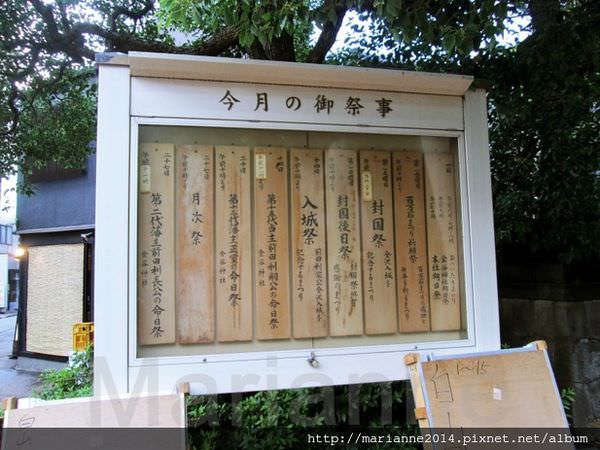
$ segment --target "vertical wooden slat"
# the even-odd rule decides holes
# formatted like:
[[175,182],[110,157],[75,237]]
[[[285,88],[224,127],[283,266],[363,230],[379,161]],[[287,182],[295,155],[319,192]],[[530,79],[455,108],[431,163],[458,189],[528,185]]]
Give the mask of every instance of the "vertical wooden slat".
[[360,263],[360,245],[358,199],[357,155],[355,151],[329,148],[326,152],[326,182],[327,240],[328,258],[327,267],[328,273],[330,332],[332,336],[360,335],[363,331],[363,318],[362,289]]
[[419,152],[393,152],[394,174],[394,198],[395,210],[396,240],[397,281],[399,325],[400,332],[421,332],[430,330],[429,303],[429,285],[427,261],[427,244],[423,171],[423,155]]
[[314,149],[292,149],[290,153],[291,179],[292,280],[293,334],[295,338],[326,337],[328,328],[327,281],[326,258],[324,177],[323,151]]
[[215,153],[215,186],[216,268],[217,340],[222,341],[244,341],[251,340],[253,335],[252,279],[250,177],[250,152],[248,147],[218,146]]
[[177,318],[178,342],[185,344],[192,343],[206,343],[214,341],[214,274],[214,170],[212,146],[186,145],[177,147],[176,152],[177,174],[176,180],[177,192]]
[[457,252],[457,237],[455,181],[454,177],[455,171],[452,153],[425,153],[424,159],[427,229],[430,298],[431,314],[431,330],[436,331],[459,330],[461,326],[460,311],[459,276]]
[[138,224],[138,341],[140,345],[170,344],[175,342],[176,333],[175,326],[175,295],[174,284],[175,254],[174,189],[175,170],[174,163],[174,144],[141,144],[140,149]]
[[363,289],[365,328],[366,334],[385,334],[394,333],[398,330],[397,319],[396,292],[394,250],[393,202],[392,189],[391,160],[389,152],[377,151],[360,151],[360,160],[361,196],[360,200],[361,216]]
[[257,338],[262,340],[291,338],[289,284],[288,200],[287,191],[287,154],[284,148],[254,148],[255,175],[253,180],[254,190],[255,225],[254,229],[255,237],[256,322]]

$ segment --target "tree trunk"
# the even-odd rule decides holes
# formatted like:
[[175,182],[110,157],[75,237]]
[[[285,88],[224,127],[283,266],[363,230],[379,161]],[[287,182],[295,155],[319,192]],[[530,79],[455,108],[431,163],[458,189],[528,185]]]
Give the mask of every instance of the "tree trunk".
[[528,7],[529,14],[531,18],[531,22],[534,33],[542,33],[550,26],[557,24],[561,19],[561,15],[560,0],[530,0]]

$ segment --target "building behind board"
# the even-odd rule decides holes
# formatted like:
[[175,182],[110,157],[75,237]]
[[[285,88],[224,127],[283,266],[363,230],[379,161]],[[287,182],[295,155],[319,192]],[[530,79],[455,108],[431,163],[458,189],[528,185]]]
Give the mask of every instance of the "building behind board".
[[33,186],[35,194],[30,196],[19,194],[17,204],[17,232],[20,237],[20,245],[26,250],[20,261],[21,280],[20,285],[21,294],[18,333],[18,357],[40,358],[61,361],[66,361],[72,346],[72,327],[74,323],[92,321],[92,288],[95,188],[95,155],[90,155],[83,169],[65,169],[56,164],[51,164],[33,173],[28,180]]

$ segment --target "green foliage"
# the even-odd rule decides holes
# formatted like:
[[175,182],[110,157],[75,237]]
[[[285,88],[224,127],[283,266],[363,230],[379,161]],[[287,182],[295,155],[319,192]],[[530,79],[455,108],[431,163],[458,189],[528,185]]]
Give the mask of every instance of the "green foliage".
[[[600,258],[600,2],[593,0],[572,1],[520,0],[450,0],[446,1],[360,0],[335,1],[295,0],[201,0],[74,0],[66,2],[7,0],[0,3],[0,176],[13,172],[18,168],[26,173],[53,160],[66,167],[78,167],[89,151],[94,132],[95,87],[89,67],[95,51],[126,51],[135,50],[203,54],[297,61],[322,62],[334,41],[343,17],[353,14],[352,33],[342,51],[328,57],[329,63],[367,66],[384,65],[415,70],[444,71],[470,74],[489,80],[490,134],[495,220],[499,249],[514,247],[531,257],[569,262]],[[531,18],[530,36],[511,48],[498,42],[508,23]],[[187,31],[189,41],[181,45],[175,44],[172,31]]]
[[[103,38],[91,31],[126,36],[130,32],[144,39],[158,39],[169,43],[169,37],[159,29],[155,18],[140,17],[134,20],[130,16],[114,14],[116,8],[132,8],[134,13],[144,2],[133,0],[80,0],[53,2],[16,0],[0,1],[0,178],[12,174],[18,170],[26,174],[51,162],[67,168],[80,168],[92,150],[90,145],[95,138],[96,122],[96,99],[95,70],[91,64],[95,51],[114,50],[112,45],[104,46]],[[31,193],[30,186],[24,186],[26,192]]]
[[347,42],[349,51],[358,46],[363,50],[362,54],[391,52],[396,60],[401,54],[403,60],[412,53],[429,53],[438,51],[448,55],[454,52],[464,55],[483,47],[496,45],[495,36],[504,29],[504,20],[521,1],[501,2],[490,0],[476,0],[468,2],[454,0],[446,1],[442,6],[438,0],[427,0],[416,2],[404,2],[400,0],[391,0],[331,2],[318,2],[306,0],[287,1],[179,0],[161,0],[159,14],[165,27],[180,29],[200,37],[212,35],[224,27],[232,27],[239,31],[239,45],[242,50],[256,57],[253,46],[257,42],[264,48],[266,56],[271,55],[270,48],[279,45],[277,41],[282,35],[287,34],[294,37],[296,59],[300,61],[307,55],[308,41],[314,29],[323,30],[328,23],[336,23],[338,16],[348,10],[358,14],[363,23],[369,23],[367,33],[363,25],[354,24],[356,35]]
[[309,9],[311,1],[288,1],[280,0],[264,2],[251,0],[236,1],[230,0],[161,0],[159,14],[165,27],[178,29],[202,37],[213,35],[225,27],[232,27],[239,31],[238,43],[241,48],[249,53],[257,40],[269,55],[269,47],[284,34],[294,37],[297,43],[306,44],[308,40]]
[[[84,168],[87,157],[93,150],[92,143],[95,139],[96,127],[96,86],[91,69],[76,71],[69,71],[62,76],[59,82],[48,86],[45,80],[34,80],[33,85],[24,95],[23,102],[28,102],[23,107],[20,117],[20,126],[10,138],[0,143],[4,147],[0,151],[4,156],[6,151],[21,154],[20,167],[22,173],[29,174],[33,169],[44,167],[50,160],[66,168]],[[54,149],[50,153],[47,149]]]
[[572,413],[572,406],[576,399],[576,394],[575,389],[571,387],[567,387],[562,389],[560,394],[562,403],[569,423],[572,423],[573,418]]
[[[188,402],[188,422],[190,430],[190,437],[195,449],[229,448],[264,449],[304,448],[306,444],[306,432],[325,425],[335,425],[339,427],[356,425],[374,427],[393,427],[395,432],[407,434],[419,433],[417,428],[406,424],[404,400],[407,384],[403,382],[371,384],[258,392],[258,393],[209,396],[191,396]],[[346,448],[355,448],[351,444]]]
[[515,49],[501,53],[490,63],[486,71],[493,83],[490,93],[490,133],[497,241],[502,245],[518,246],[528,253],[567,262],[600,256],[600,31],[600,15],[597,1],[595,15],[590,4],[565,13],[563,20],[542,32],[536,33]]
[[[521,260],[525,258],[573,263],[600,258],[600,2],[592,1],[557,3],[559,10],[557,14],[536,20],[539,30],[529,28],[529,36],[514,46],[500,45],[492,34],[499,32],[503,15],[527,18],[535,0],[524,2],[486,2],[484,14],[469,13],[470,21],[463,21],[457,13],[451,21],[438,23],[429,34],[415,15],[400,16],[392,22],[373,16],[357,25],[347,48],[329,58],[331,63],[370,66],[394,66],[407,69],[470,74],[489,81],[489,120],[496,240],[501,255],[517,254]],[[403,20],[416,31],[402,34]]]
[[78,352],[73,355],[69,366],[59,370],[47,370],[40,375],[41,387],[33,395],[44,400],[52,400],[92,396],[93,370],[93,351],[90,346],[83,352]]
[[388,1],[375,1],[375,11],[360,14],[358,23],[352,24],[353,34],[347,37],[344,49],[328,58],[330,62],[348,65],[390,65],[413,70],[423,70],[438,71],[451,70],[455,72],[468,71],[474,62],[495,51],[498,45],[497,38],[504,31],[508,18],[518,13],[524,5],[525,1],[501,1],[479,0],[468,2],[458,2],[450,1],[441,3],[434,0],[416,2]]

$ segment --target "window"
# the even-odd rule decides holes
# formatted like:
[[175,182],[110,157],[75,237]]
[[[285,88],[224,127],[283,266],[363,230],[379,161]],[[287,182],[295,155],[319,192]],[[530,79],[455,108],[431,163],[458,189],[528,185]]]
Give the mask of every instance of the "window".
[[8,245],[12,245],[13,231],[13,226],[11,225],[0,225],[0,244]]
[[140,128],[138,207],[137,296],[138,352],[140,356],[186,355],[273,349],[315,348],[464,339],[466,335],[456,138],[347,133],[144,126]]
[[27,182],[32,183],[49,182],[70,179],[80,177],[85,174],[85,168],[66,168],[55,162],[49,162],[46,166],[33,170],[31,174],[27,178]]

